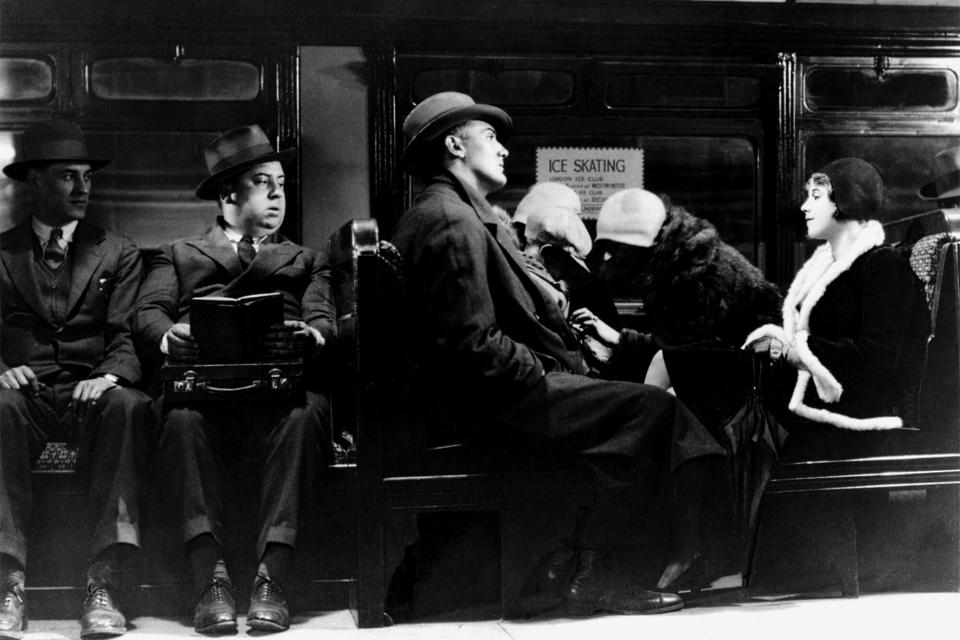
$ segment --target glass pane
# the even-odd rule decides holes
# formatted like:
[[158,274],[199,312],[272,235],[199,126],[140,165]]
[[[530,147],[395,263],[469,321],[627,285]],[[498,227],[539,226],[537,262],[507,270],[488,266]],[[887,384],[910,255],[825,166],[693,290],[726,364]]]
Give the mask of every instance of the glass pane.
[[[536,152],[538,147],[599,147],[642,148],[644,153],[643,188],[659,194],[665,194],[695,215],[707,219],[715,225],[722,239],[736,248],[756,264],[757,246],[756,202],[758,189],[755,170],[756,149],[749,139],[734,137],[679,137],[572,133],[567,135],[547,134],[514,134],[507,143],[510,154],[506,162],[508,186],[491,196],[491,200],[512,213],[528,188],[536,181]],[[587,219],[588,227],[592,229],[595,223]]]
[[167,242],[199,233],[212,224],[218,213],[217,204],[196,199],[193,188],[207,175],[198,150],[215,136],[215,132],[168,133],[142,132],[103,133],[87,132],[88,145],[104,156],[112,159],[112,163],[95,173],[88,217],[105,227],[130,236],[142,247],[154,247]]
[[805,77],[806,101],[807,107],[812,110],[881,110],[949,111],[957,106],[957,76],[949,69],[890,69],[880,76],[871,68],[812,68]]
[[37,101],[51,97],[53,93],[53,70],[51,65],[44,60],[29,58],[16,58],[2,57],[0,61],[0,101]]
[[[806,175],[835,159],[849,156],[861,158],[873,164],[881,174],[885,189],[885,198],[879,216],[881,222],[892,221],[938,208],[935,201],[923,200],[918,195],[919,189],[936,178],[935,156],[938,151],[960,144],[960,137],[948,136],[843,135],[839,136],[818,135],[809,139],[806,145],[804,168]],[[796,193],[797,217],[799,221],[799,205],[802,199],[800,191],[807,176],[804,175]]]
[[610,107],[624,107],[682,109],[723,109],[755,107],[758,103],[760,95],[760,84],[758,79],[738,76],[729,77],[704,75],[637,75],[618,75],[610,79],[607,86],[606,101]]
[[[29,212],[32,205],[32,195],[24,182],[12,180],[0,171],[0,233],[14,227],[29,216]],[[4,167],[15,160],[15,133],[11,131],[0,131],[0,167]]]
[[435,93],[443,91],[459,91],[471,95],[477,102],[504,105],[558,105],[566,103],[573,97],[574,79],[570,73],[555,71],[529,70],[507,70],[493,73],[472,69],[438,69],[419,72],[414,81],[413,92],[415,100],[419,101]]
[[251,101],[260,95],[260,70],[256,65],[242,61],[185,59],[176,64],[161,59],[143,58],[115,58],[96,61],[91,66],[91,92],[101,99],[122,100],[244,101]]

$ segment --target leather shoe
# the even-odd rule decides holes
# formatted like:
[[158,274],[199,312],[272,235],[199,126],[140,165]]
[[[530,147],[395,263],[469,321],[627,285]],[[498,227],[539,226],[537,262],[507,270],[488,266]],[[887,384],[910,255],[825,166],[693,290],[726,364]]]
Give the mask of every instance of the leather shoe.
[[578,568],[567,591],[565,608],[568,614],[585,616],[600,612],[607,612],[625,614],[645,614],[664,613],[681,609],[684,604],[679,595],[646,590],[634,587],[613,587],[605,584],[597,577],[599,560],[595,552],[581,550],[578,555]]
[[287,603],[282,595],[282,590],[279,583],[266,576],[258,575],[255,581],[249,609],[247,615],[247,623],[249,627],[261,631],[272,632],[283,631],[289,628],[289,611]]
[[236,632],[237,628],[235,602],[232,595],[233,587],[229,581],[218,578],[211,578],[200,591],[195,611],[194,622],[195,630],[200,633],[219,634]]
[[106,637],[123,635],[127,630],[125,618],[115,605],[109,586],[103,585],[89,585],[83,605],[83,612],[81,618],[81,637]]
[[528,615],[532,615],[555,608],[563,603],[569,584],[577,565],[576,549],[566,546],[554,550],[543,556],[528,576],[519,595],[517,603],[521,610]]
[[0,638],[18,640],[23,637],[23,631],[26,626],[25,599],[23,590],[18,586],[9,586],[0,589]]

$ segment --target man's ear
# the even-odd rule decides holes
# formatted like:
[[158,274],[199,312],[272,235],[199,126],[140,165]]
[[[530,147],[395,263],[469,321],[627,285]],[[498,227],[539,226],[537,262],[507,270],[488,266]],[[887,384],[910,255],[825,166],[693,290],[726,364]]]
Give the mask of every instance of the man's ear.
[[448,152],[453,156],[461,159],[465,157],[465,151],[462,140],[459,136],[450,134],[444,137],[444,145]]

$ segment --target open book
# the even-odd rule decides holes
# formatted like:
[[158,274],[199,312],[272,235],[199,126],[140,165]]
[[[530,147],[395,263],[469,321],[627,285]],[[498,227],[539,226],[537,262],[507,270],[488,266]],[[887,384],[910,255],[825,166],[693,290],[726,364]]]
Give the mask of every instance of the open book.
[[201,360],[207,362],[230,362],[260,360],[266,357],[262,341],[269,326],[283,322],[283,301],[281,292],[254,294],[236,298],[213,296],[194,297],[190,304],[190,317],[191,333],[198,342]]

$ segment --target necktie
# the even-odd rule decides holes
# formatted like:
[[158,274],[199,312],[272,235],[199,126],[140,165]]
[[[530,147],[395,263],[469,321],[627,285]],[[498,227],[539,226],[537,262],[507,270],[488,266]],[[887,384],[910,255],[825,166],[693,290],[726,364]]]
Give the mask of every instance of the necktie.
[[251,236],[243,236],[238,243],[238,255],[241,265],[244,270],[248,268],[256,256],[256,252]]
[[62,238],[63,232],[61,228],[52,228],[49,238],[44,248],[43,257],[48,266],[54,269],[58,269],[64,264],[66,257],[66,250],[59,244]]

